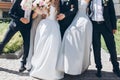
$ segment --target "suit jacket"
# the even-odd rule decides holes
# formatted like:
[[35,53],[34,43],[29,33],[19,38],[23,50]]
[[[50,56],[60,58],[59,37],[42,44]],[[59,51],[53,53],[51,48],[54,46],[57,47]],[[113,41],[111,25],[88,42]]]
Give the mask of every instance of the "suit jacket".
[[[116,26],[117,19],[116,18],[115,11],[114,7],[113,0],[108,0],[108,1],[105,5],[103,2],[103,0],[102,0],[103,12],[103,16],[107,26],[110,31],[114,30],[112,29],[117,29],[117,24]],[[92,2],[92,0],[91,0],[88,6],[89,10],[88,8],[89,13],[88,11],[89,15],[92,13],[92,12],[90,8],[90,6]]]
[[21,5],[20,5],[22,0],[16,0],[9,12],[9,14],[12,19],[11,24],[14,25],[12,26],[17,28],[20,29],[24,27],[28,27],[30,30],[31,26],[32,20],[32,14],[31,16],[30,23],[26,24],[23,24],[20,20],[20,18],[24,17],[24,10],[22,10]]
[[[63,5],[61,1],[61,0],[60,1],[60,13],[61,13],[65,14],[65,18],[61,21],[59,21],[60,23],[60,27],[68,27],[71,23],[76,14],[78,10],[78,0],[68,0],[64,1]],[[73,9],[72,7],[73,4]]]

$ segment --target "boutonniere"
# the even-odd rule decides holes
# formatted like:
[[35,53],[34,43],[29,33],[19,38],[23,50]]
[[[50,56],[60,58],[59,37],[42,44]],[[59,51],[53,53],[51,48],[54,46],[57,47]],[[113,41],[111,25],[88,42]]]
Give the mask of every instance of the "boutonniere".
[[103,0],[103,5],[106,6],[108,5],[108,1],[110,0]]
[[70,11],[73,11],[74,9],[74,5],[71,5],[71,7]]
[[66,1],[66,5],[68,5],[70,0],[64,0],[65,3]]

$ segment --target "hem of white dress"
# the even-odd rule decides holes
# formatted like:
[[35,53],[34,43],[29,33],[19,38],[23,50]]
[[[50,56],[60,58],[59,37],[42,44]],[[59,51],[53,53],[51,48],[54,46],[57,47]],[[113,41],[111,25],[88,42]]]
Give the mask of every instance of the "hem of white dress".
[[55,77],[50,79],[49,77],[49,79],[45,77],[39,76],[39,77],[34,75],[30,75],[31,77],[42,80],[59,80],[63,78],[64,78],[64,74],[63,76]]
[[79,73],[73,73],[65,72],[65,74],[72,75],[81,75],[82,73],[83,72]]

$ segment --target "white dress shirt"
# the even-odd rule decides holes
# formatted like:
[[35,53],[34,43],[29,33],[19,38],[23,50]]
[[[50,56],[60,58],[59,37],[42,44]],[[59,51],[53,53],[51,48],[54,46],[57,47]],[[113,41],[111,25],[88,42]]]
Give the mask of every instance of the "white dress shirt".
[[103,13],[102,0],[93,0],[92,7],[93,5],[92,9],[93,7],[93,13],[92,20],[95,21],[104,21],[103,14]]

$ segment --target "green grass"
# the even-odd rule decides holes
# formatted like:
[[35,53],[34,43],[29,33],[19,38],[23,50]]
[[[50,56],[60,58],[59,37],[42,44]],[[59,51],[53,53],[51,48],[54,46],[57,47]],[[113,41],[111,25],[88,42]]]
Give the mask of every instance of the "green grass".
[[[116,47],[117,53],[118,54],[120,55],[120,18],[117,22],[117,33],[113,36],[115,36]],[[101,40],[102,46],[102,48],[106,50],[108,52],[107,48],[106,47],[105,43],[103,39],[103,36]]]
[[[3,51],[5,53],[13,53],[21,48],[22,46],[23,41],[21,36],[20,32],[17,32],[12,38],[9,42],[5,47]],[[6,32],[8,29],[9,23],[0,23],[0,43],[2,41],[4,37]]]
[[[18,50],[22,47],[22,43],[23,43],[22,37],[19,36],[21,35],[19,32],[14,35],[14,36],[5,47],[3,52],[6,53],[10,53],[14,52]],[[117,52],[120,56],[120,20],[118,20],[117,27],[118,25],[118,30],[116,34],[115,35],[115,39],[117,51]],[[1,42],[8,28],[9,24],[10,23],[0,23],[0,40]],[[105,44],[103,38],[101,40],[102,44],[102,48],[106,50],[107,51],[106,45]]]

